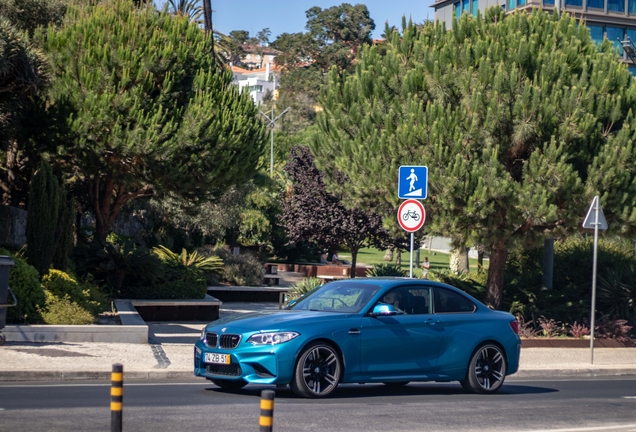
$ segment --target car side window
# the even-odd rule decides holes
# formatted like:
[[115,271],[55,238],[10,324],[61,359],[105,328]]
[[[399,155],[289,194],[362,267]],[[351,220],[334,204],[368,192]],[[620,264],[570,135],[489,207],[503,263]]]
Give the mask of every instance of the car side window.
[[388,292],[382,297],[378,303],[391,304],[406,314],[431,314],[430,288],[426,287],[399,287]]
[[474,312],[476,306],[469,299],[453,291],[441,288],[434,288],[434,309],[435,313],[467,313]]

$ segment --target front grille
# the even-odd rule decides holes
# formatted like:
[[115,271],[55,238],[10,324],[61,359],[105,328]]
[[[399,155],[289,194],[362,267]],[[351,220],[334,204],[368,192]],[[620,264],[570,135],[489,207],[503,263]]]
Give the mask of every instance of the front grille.
[[217,347],[218,337],[217,333],[206,333],[206,342],[207,346],[212,347]]
[[241,339],[241,335],[231,334],[222,334],[220,338],[220,348],[227,349],[232,349],[237,347]]
[[239,376],[242,374],[242,370],[238,363],[226,365],[216,364],[210,364],[206,365],[206,370],[208,374],[228,376]]

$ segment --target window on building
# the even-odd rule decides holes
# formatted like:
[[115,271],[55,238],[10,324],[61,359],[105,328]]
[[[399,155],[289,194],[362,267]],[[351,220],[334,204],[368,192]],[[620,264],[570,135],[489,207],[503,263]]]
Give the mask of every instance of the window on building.
[[630,65],[628,68],[632,75],[636,77],[636,66]]
[[554,6],[554,0],[543,0],[543,5],[552,6]]
[[620,13],[624,12],[624,7],[625,5],[624,0],[607,0],[607,7],[608,11],[616,12],[620,12]]
[[628,0],[628,13],[631,14],[636,14],[636,0]]
[[516,8],[516,0],[508,0],[508,10],[512,10]]
[[565,0],[565,5],[572,6],[577,6],[581,7],[582,5],[582,0]]
[[606,29],[607,37],[613,44],[616,50],[617,48],[622,56],[623,51],[621,42],[624,38],[624,29],[620,28],[607,26]]
[[628,37],[635,45],[636,43],[636,29],[626,29],[626,37]]
[[[477,16],[478,12],[478,0],[472,0],[472,14],[475,16]],[[631,0],[634,1],[636,2],[636,0]]]
[[517,6],[520,7],[525,5],[526,4],[526,0],[517,0]]
[[587,7],[590,8],[600,9],[604,9],[604,0],[587,0]]
[[592,39],[597,45],[602,43],[603,42],[604,34],[603,26],[592,25],[588,25],[588,27],[590,31],[590,35]]
[[459,19],[461,14],[461,3],[457,2],[453,5],[456,19]]
[[462,12],[465,13],[470,13],[470,1],[472,0],[462,0]]

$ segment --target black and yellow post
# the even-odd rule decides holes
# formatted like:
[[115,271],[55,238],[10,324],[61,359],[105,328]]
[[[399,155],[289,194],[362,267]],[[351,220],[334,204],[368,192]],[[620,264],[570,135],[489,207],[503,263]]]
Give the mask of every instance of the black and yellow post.
[[112,383],[111,388],[111,432],[122,432],[122,420],[123,398],[123,365],[119,364],[113,364],[111,378]]
[[275,392],[271,390],[265,390],[261,392],[260,413],[260,432],[273,432],[273,422],[274,402]]

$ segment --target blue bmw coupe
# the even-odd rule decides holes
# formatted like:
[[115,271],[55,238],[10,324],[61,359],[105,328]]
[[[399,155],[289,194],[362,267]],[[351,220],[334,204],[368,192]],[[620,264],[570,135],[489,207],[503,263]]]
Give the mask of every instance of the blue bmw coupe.
[[413,381],[459,382],[468,391],[478,393],[494,393],[501,387],[506,376],[518,370],[520,350],[517,322],[511,314],[492,310],[464,292],[451,286],[426,280],[395,278],[359,278],[331,282],[307,293],[283,311],[237,314],[212,322],[204,328],[194,350],[194,374],[208,379],[222,388],[232,390],[240,389],[248,383],[289,385],[296,394],[306,397],[322,397],[330,395],[340,383],[383,383],[390,386],[402,386]]

